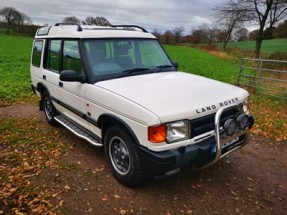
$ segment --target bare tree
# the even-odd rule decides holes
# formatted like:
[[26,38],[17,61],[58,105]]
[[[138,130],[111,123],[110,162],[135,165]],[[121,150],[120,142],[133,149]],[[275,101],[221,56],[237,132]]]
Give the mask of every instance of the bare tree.
[[159,41],[161,39],[161,35],[159,31],[155,28],[153,31],[153,32],[150,33],[153,34]]
[[247,5],[246,3],[247,8],[252,8],[253,14],[253,21],[255,21],[259,26],[258,33],[256,37],[255,57],[258,58],[260,55],[260,51],[262,42],[264,38],[264,30],[267,25],[270,30],[279,20],[287,15],[287,1],[285,0],[246,0]]
[[193,28],[191,31],[192,42],[196,44],[196,47],[199,43],[204,42],[206,41],[206,37],[204,29],[204,25],[202,25],[197,28]]
[[207,40],[208,40],[208,46],[211,46],[212,42],[214,42],[219,31],[219,29],[215,26],[214,25],[210,25],[210,26],[206,24],[205,24],[201,27]]
[[287,15],[287,0],[230,0],[226,2],[219,6],[213,9],[220,15],[223,20],[230,17],[229,22],[225,23],[229,30],[227,32],[227,40],[229,35],[231,35],[230,32],[235,26],[236,24],[248,21],[249,22],[255,22],[258,26],[258,32],[256,38],[255,57],[259,57],[260,53],[261,45],[264,38],[264,30],[267,26],[270,30],[279,20]]
[[175,27],[172,31],[174,36],[175,43],[178,43],[180,41],[180,37],[181,38],[183,33],[185,29],[184,26],[180,25],[182,26]]
[[234,29],[240,27],[243,22],[249,20],[249,14],[245,7],[242,6],[244,1],[247,1],[245,0],[228,0],[227,2],[223,2],[223,3],[211,9],[214,13],[214,16],[218,18],[217,19],[218,23],[222,25],[224,30],[223,31],[224,33],[223,46],[224,51],[228,43],[232,37],[232,32],[233,34]]
[[66,17],[63,19],[63,23],[78,24],[80,24],[80,20],[75,16],[68,16],[70,17]]
[[246,41],[248,38],[249,31],[245,28],[241,28],[237,29],[234,33],[235,39],[238,41]]
[[20,13],[18,18],[16,20],[16,22],[15,22],[18,28],[18,32],[23,32],[23,30],[25,25],[31,25],[32,23],[32,21],[29,16],[23,13]]
[[168,30],[166,30],[164,34],[162,36],[162,43],[167,44],[172,44],[174,40],[174,36],[172,31]]
[[88,17],[83,21],[81,22],[86,25],[91,25],[106,26],[111,26],[111,23],[104,17],[97,17],[95,18],[91,16],[89,17]]
[[6,33],[9,34],[10,34],[10,30],[16,23],[19,19],[21,17],[21,13],[19,11],[12,7],[4,7],[4,8],[0,10],[0,16],[3,17],[2,20],[2,22],[6,24]]
[[219,42],[223,42],[225,38],[225,31],[221,29],[218,29],[217,33],[216,34],[216,41]]
[[278,24],[276,29],[273,32],[273,36],[276,38],[287,38],[287,20],[285,20],[285,21]]
[[257,34],[258,36],[258,31],[260,30],[256,29],[252,31],[251,31],[248,36],[249,38],[249,40],[256,40]]

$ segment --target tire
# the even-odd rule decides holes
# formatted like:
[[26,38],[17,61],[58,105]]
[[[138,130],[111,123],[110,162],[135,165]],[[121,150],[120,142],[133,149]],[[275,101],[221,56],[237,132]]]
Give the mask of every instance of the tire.
[[43,102],[43,108],[45,116],[46,116],[47,122],[53,126],[59,126],[58,122],[53,118],[57,115],[57,112],[47,92],[44,92],[42,96]]
[[107,130],[105,135],[104,142],[105,152],[108,162],[110,168],[114,176],[118,181],[126,186],[131,187],[135,187],[141,185],[145,179],[143,170],[141,166],[139,157],[136,149],[135,144],[132,140],[128,135],[126,131],[118,127],[112,127]]

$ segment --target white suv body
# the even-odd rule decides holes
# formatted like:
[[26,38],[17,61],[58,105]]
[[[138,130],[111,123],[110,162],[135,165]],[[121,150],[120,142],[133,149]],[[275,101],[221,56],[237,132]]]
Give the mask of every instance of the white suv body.
[[247,105],[249,95],[247,91],[232,85],[191,74],[176,71],[177,64],[171,61],[154,36],[137,26],[115,26],[109,27],[57,24],[54,26],[44,27],[38,30],[34,40],[31,61],[31,75],[33,91],[40,96],[40,110],[44,110],[48,122],[53,125],[61,124],[78,136],[97,146],[104,146],[109,165],[115,177],[122,183],[128,186],[136,186],[142,183],[145,175],[161,177],[171,175],[186,167],[191,166],[198,168],[204,168],[214,163],[229,153],[245,145],[248,141],[248,133],[253,124],[253,117],[249,115]]

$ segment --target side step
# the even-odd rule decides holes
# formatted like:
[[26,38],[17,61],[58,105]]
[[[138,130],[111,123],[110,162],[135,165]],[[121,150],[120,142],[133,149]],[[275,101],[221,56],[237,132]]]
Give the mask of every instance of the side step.
[[93,145],[99,147],[103,146],[102,143],[101,143],[92,136],[85,131],[79,126],[78,126],[74,123],[73,123],[65,117],[61,115],[58,115],[53,118],[59,123],[65,127],[77,136],[81,138],[86,140]]

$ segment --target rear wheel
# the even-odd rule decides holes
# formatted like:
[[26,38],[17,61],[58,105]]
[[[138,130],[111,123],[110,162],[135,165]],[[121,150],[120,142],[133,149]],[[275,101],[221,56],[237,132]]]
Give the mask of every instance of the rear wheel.
[[43,102],[43,107],[46,118],[49,124],[51,124],[53,126],[57,126],[58,124],[56,120],[54,118],[57,114],[57,112],[47,92],[44,92],[42,96]]
[[140,160],[134,144],[136,144],[132,140],[123,129],[116,127],[112,127],[107,130],[104,141],[105,145],[105,151],[106,155],[111,171],[118,181],[127,186],[132,187],[139,186],[143,182],[144,178],[144,174],[140,164]]

